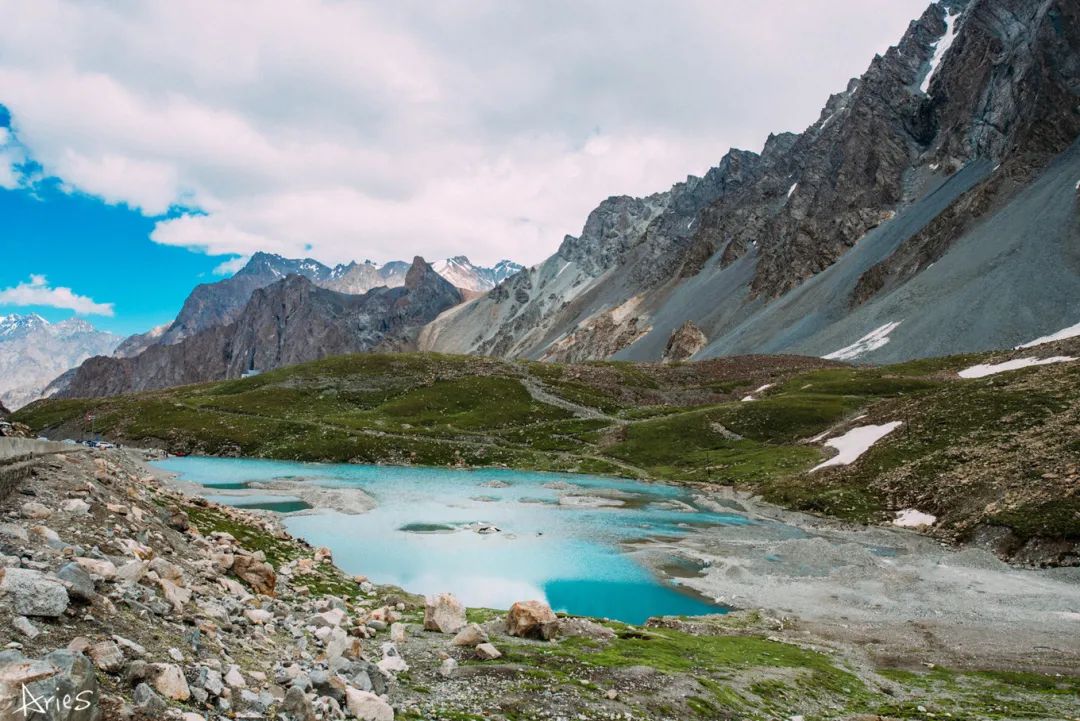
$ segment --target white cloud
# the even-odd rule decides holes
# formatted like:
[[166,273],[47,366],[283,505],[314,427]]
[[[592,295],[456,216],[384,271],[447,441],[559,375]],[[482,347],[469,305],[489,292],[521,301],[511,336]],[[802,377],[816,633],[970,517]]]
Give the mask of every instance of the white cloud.
[[44,306],[72,310],[81,315],[95,315],[114,316],[114,307],[112,303],[99,303],[88,297],[76,294],[69,287],[50,287],[44,275],[33,274],[28,281],[20,283],[16,286],[0,290],[0,305],[27,306]]
[[250,259],[250,256],[239,256],[222,262],[215,267],[212,272],[216,275],[232,275],[244,267]]
[[123,4],[0,0],[0,102],[9,108],[21,142],[44,168],[70,186],[157,216],[178,203],[206,214],[159,222],[154,240],[217,254],[246,254],[262,249],[336,262],[357,258],[441,257],[462,252],[486,263],[507,256],[534,263],[552,252],[566,233],[578,233],[589,210],[608,195],[652,193],[716,163],[729,146],[759,149],[770,130],[800,129],[814,120],[825,100],[898,36],[927,0],[851,0],[793,4],[780,0],[752,3],[589,0],[515,4],[468,0],[366,4],[313,0]]

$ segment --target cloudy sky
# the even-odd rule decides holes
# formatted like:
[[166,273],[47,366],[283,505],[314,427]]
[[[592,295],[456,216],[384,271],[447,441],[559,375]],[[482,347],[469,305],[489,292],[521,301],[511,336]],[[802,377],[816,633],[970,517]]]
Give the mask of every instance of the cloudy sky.
[[532,264],[552,253],[566,233],[577,234],[589,210],[609,194],[649,194],[711,167],[730,146],[759,150],[769,131],[800,130],[815,120],[825,100],[899,37],[928,0],[701,0],[518,0],[399,0],[375,3],[339,0],[185,1],[180,2],[0,0],[0,240],[7,263],[0,265],[0,313],[33,307],[100,315],[101,324],[126,331],[169,319],[192,284],[220,277],[257,249],[331,262],[464,255],[485,264],[507,257]]

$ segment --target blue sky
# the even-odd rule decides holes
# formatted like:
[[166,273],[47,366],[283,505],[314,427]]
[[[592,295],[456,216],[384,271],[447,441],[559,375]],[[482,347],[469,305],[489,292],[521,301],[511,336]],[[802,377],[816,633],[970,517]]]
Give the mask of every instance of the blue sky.
[[[35,193],[0,189],[0,244],[3,248],[3,262],[0,266],[0,288],[8,288],[27,281],[32,274],[45,274],[49,287],[67,287],[98,302],[114,304],[113,317],[95,314],[85,316],[97,327],[125,335],[143,331],[172,319],[193,285],[222,278],[211,273],[220,260],[183,249],[156,244],[147,240],[155,222],[124,206],[111,206],[84,194],[67,194],[51,184]],[[0,304],[0,314],[36,312],[52,322],[73,316],[72,310],[41,305],[18,306]]]
[[101,327],[123,333],[142,331],[172,319],[192,285],[221,278],[214,269],[260,250],[332,264],[369,258],[381,262],[421,255],[432,261],[462,253],[485,266],[506,258],[531,265],[552,254],[566,234],[578,234],[590,210],[610,194],[646,195],[708,170],[732,147],[759,151],[770,131],[799,131],[816,121],[829,94],[842,90],[925,9],[928,0],[737,0],[553,0],[549,2],[338,2],[334,0],[191,0],[185,3],[89,3],[72,0],[0,1],[0,151],[0,313],[36,311],[53,320],[79,312]]
[[[76,295],[111,306],[111,315],[100,313],[79,313],[99,328],[127,336],[172,320],[193,285],[222,279],[214,270],[224,259],[152,242],[148,239],[159,217],[149,217],[123,203],[110,204],[97,197],[64,186],[58,178],[38,177],[32,188],[0,189],[0,291],[28,283],[33,275],[44,275],[49,289],[71,288]],[[0,313],[36,313],[53,322],[74,316],[74,309],[49,305],[0,302]],[[0,104],[0,128],[11,128],[10,112]]]

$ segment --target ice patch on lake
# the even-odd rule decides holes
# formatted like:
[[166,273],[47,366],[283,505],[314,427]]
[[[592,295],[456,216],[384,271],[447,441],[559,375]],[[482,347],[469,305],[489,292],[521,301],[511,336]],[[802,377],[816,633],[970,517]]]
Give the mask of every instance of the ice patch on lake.
[[1035,366],[1073,361],[1077,358],[1066,356],[1054,356],[1041,359],[1031,357],[1015,359],[995,364],[978,364],[959,371],[958,375],[963,378],[971,379],[984,377],[1004,372]]
[[906,509],[896,512],[896,517],[892,524],[896,526],[910,528],[915,528],[934,525],[937,520],[936,516],[913,509]]
[[1065,328],[1047,336],[1043,336],[1029,342],[1017,346],[1017,349],[1023,349],[1080,336],[1080,323]]
[[838,465],[849,465],[871,448],[876,442],[903,424],[899,420],[881,425],[871,425],[854,428],[842,435],[826,441],[825,445],[837,449],[837,455],[812,468],[810,472],[814,472],[823,468]]
[[875,329],[852,344],[824,356],[825,359],[838,360],[852,360],[874,350],[881,348],[889,342],[889,336],[903,321],[896,321],[887,323]]

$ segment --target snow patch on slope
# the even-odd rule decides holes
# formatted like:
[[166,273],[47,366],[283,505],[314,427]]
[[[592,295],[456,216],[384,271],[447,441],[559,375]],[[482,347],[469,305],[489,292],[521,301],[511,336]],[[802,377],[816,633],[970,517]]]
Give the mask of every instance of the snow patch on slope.
[[922,512],[915,509],[906,509],[896,512],[896,517],[893,522],[893,525],[900,527],[916,528],[930,526],[936,523],[937,519],[934,515]]
[[814,472],[822,468],[839,465],[849,465],[871,448],[876,442],[903,424],[899,420],[885,424],[863,426],[851,429],[844,434],[826,441],[825,445],[837,449],[837,455],[812,468],[810,472]]
[[930,65],[928,70],[920,85],[920,89],[923,93],[927,92],[931,80],[943,57],[953,42],[957,29],[956,20],[958,16],[947,12],[945,19],[946,28],[944,34],[934,46],[934,53],[930,61]]
[[1027,343],[1017,346],[1017,349],[1025,349],[1048,343],[1067,339],[1080,336],[1080,323],[1065,328],[1050,335],[1040,337]]
[[1055,356],[1042,359],[1038,359],[1033,357],[1014,359],[995,364],[978,364],[959,371],[958,375],[963,378],[971,379],[984,377],[1004,372],[1035,366],[1074,361],[1077,358],[1066,356]]
[[852,344],[824,356],[825,359],[836,360],[852,360],[884,346],[889,342],[889,336],[903,321],[896,321],[887,323],[873,330]]

